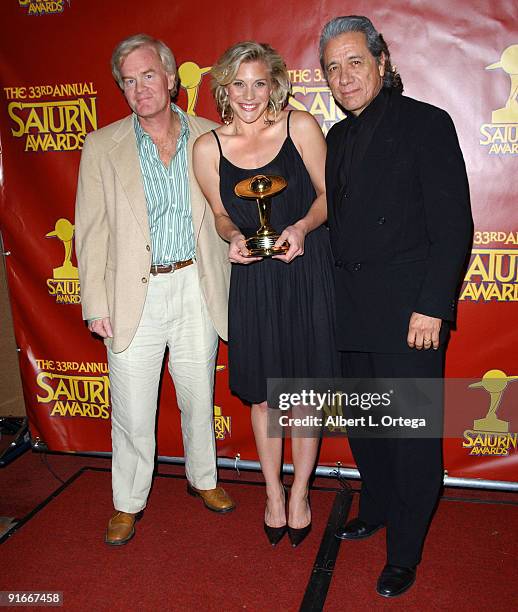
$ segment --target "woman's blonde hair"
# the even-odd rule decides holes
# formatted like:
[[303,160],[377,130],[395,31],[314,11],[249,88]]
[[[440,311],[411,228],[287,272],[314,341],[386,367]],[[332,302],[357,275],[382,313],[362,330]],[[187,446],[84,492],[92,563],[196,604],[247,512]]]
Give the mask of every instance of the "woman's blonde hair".
[[233,82],[240,67],[243,62],[262,61],[266,66],[273,85],[269,103],[269,109],[275,116],[286,104],[291,88],[288,72],[284,61],[277,51],[268,44],[251,41],[243,41],[229,48],[225,52],[212,67],[211,73],[212,77],[211,88],[219,112],[225,122],[231,112],[228,95],[226,87]]

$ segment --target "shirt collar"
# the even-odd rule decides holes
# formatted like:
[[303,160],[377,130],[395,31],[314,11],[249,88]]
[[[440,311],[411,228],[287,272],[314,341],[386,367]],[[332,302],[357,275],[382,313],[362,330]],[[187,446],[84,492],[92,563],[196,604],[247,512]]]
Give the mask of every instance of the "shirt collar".
[[[177,149],[185,143],[189,136],[189,127],[187,115],[183,110],[173,103],[171,101],[171,110],[178,115],[180,122],[180,127],[181,125],[178,141]],[[149,134],[142,128],[137,115],[133,112],[133,123],[138,147],[140,148],[145,138],[151,140]]]
[[389,94],[386,88],[382,87],[380,91],[376,96],[362,112],[357,116],[351,113],[350,117],[353,118],[353,122],[363,122],[371,117],[374,118],[382,113],[388,100]]

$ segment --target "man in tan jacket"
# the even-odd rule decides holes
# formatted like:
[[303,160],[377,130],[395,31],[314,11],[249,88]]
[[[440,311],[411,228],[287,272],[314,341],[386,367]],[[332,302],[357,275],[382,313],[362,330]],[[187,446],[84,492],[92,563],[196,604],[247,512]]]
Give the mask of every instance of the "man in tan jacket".
[[174,382],[180,410],[189,494],[201,497],[206,507],[219,513],[234,509],[233,501],[217,483],[215,442],[213,427],[213,384],[218,335],[226,340],[229,267],[226,244],[217,235],[210,210],[191,171],[192,145],[198,136],[216,126],[207,120],[188,116],[170,101],[178,86],[176,64],[171,50],[162,42],[142,33],[119,42],[112,55],[112,71],[133,114],[88,135],[85,141],[81,158],[76,205],[76,244],[81,287],[83,314],[91,331],[104,338],[108,353],[112,408],[112,483],[115,512],[108,523],[105,542],[112,545],[126,544],[135,534],[134,526],[146,504],[154,469],[156,411],[159,383],[165,348],[169,348],[169,371]]

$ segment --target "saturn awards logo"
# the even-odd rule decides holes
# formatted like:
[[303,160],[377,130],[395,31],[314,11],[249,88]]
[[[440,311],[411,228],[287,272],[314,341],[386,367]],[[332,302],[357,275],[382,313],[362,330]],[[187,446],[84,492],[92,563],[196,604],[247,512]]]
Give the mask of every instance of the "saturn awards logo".
[[231,436],[231,417],[223,415],[221,407],[214,405],[214,418],[215,440],[224,440],[227,435]]
[[23,142],[25,152],[73,151],[81,149],[87,133],[97,129],[96,88],[92,82],[77,82],[75,83],[46,83],[28,86],[16,84],[3,87],[3,93],[7,101],[7,111],[12,123],[10,131],[13,137]]
[[[227,436],[231,436],[231,417],[224,415],[220,406],[214,405],[214,422],[215,440],[224,440]],[[218,364],[216,367],[216,373],[226,371],[226,366],[222,364]]]
[[72,264],[71,260],[73,247],[74,225],[67,219],[61,218],[56,222],[54,230],[47,233],[45,237],[51,237],[56,238],[63,244],[64,254],[61,265],[53,269],[52,278],[46,280],[49,294],[55,298],[57,304],[80,304],[80,290],[78,272],[78,268]]
[[26,10],[28,15],[33,16],[37,16],[51,14],[58,14],[64,12],[65,5],[69,7],[71,0],[18,0],[20,7]]
[[473,423],[473,429],[464,431],[463,448],[470,448],[469,454],[477,456],[508,456],[511,451],[516,452],[518,447],[518,434],[509,432],[509,422],[498,417],[497,412],[501,405],[504,393],[509,384],[518,380],[518,376],[509,376],[502,370],[494,369],[486,372],[480,380],[468,386],[473,389],[483,389],[489,396],[489,407],[485,416],[479,419],[475,419]]
[[499,69],[505,72],[509,78],[509,94],[503,106],[493,111],[491,123],[483,124],[480,129],[481,136],[479,144],[488,148],[488,154],[509,155],[518,155],[518,44],[507,47],[502,53],[500,60],[487,66],[485,70],[494,70]]
[[39,405],[47,410],[50,417],[83,418],[109,420],[111,411],[110,404],[110,388],[107,362],[76,362],[45,359],[36,359],[35,363],[37,370],[36,381],[37,391],[36,400]]
[[[518,248],[497,248],[484,246],[479,248],[472,248],[470,262],[464,278],[464,282],[459,297],[460,301],[488,302],[492,301],[503,302],[518,302]],[[515,239],[513,232],[475,232],[475,245],[477,240],[477,234],[493,234],[504,241],[507,247],[514,244],[507,241]]]
[[195,116],[195,109],[198,97],[200,87],[203,76],[211,70],[211,66],[202,68],[196,63],[191,61],[187,61],[180,65],[178,69],[178,74],[181,87],[186,90],[187,98],[187,114]]

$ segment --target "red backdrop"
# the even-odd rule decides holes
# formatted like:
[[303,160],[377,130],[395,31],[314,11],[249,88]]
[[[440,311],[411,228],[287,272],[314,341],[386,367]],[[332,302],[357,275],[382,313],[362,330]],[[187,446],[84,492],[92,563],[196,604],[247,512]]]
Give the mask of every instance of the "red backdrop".
[[[26,402],[33,436],[43,439],[52,450],[110,451],[109,390],[104,347],[91,337],[81,320],[79,283],[73,246],[74,201],[80,152],[84,134],[127,115],[127,107],[110,74],[109,59],[116,41],[141,30],[165,40],[176,54],[183,83],[178,104],[192,112],[218,120],[210,94],[207,70],[227,46],[244,39],[267,41],[280,51],[292,73],[294,99],[291,106],[311,111],[325,130],[340,117],[319,70],[317,48],[320,29],[327,20],[342,13],[367,14],[386,38],[409,95],[444,107],[454,118],[468,169],[476,230],[470,265],[462,288],[457,331],[453,335],[447,359],[447,376],[462,379],[447,399],[447,414],[463,415],[466,430],[445,442],[445,462],[449,475],[518,481],[518,385],[509,378],[518,374],[516,308],[518,298],[516,168],[518,149],[518,4],[502,0],[439,2],[387,0],[380,9],[367,2],[285,0],[281,4],[268,0],[256,6],[230,0],[220,3],[110,0],[3,0],[0,9],[4,31],[0,45],[1,175],[0,224],[7,252],[8,278]],[[247,411],[227,390],[226,347],[222,344],[218,364],[215,418],[221,456],[257,459]],[[162,388],[159,423],[159,454],[173,456],[182,455],[178,413],[170,380],[165,380]],[[323,445],[319,463],[353,465],[344,439],[326,439]],[[496,421],[473,422],[485,418],[491,402],[498,403]],[[469,384],[483,380],[482,386],[470,389]]]

